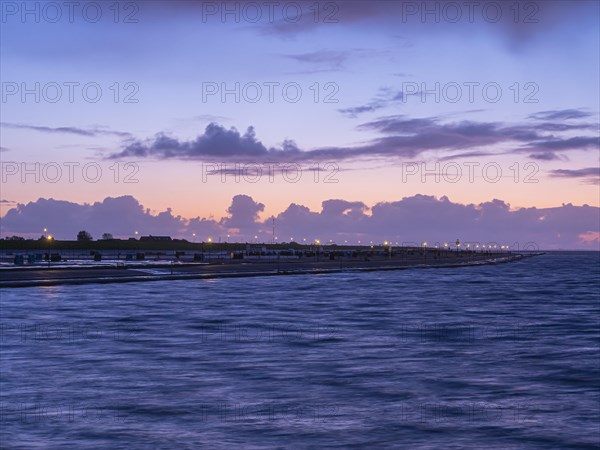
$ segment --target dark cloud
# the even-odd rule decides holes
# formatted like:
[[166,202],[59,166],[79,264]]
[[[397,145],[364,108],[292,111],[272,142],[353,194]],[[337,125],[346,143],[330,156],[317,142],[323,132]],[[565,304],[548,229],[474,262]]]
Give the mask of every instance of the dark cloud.
[[564,109],[562,110],[555,110],[543,111],[530,115],[529,118],[540,120],[561,120],[578,119],[587,118],[593,115],[587,112],[578,109]]
[[[598,148],[598,137],[592,136],[561,137],[554,134],[548,134],[549,122],[520,124],[516,125],[497,122],[479,122],[468,120],[448,122],[438,117],[412,118],[402,115],[384,117],[359,125],[358,129],[380,132],[383,136],[356,146],[318,148],[303,152],[292,140],[286,140],[278,147],[268,148],[257,139],[253,127],[249,127],[243,135],[235,128],[227,129],[213,122],[207,126],[204,133],[192,141],[181,141],[162,133],[157,134],[153,140],[131,142],[121,152],[113,154],[109,158],[121,158],[125,157],[194,160],[214,160],[263,163],[270,162],[334,161],[365,158],[384,157],[411,158],[428,151],[460,152],[471,156],[476,151],[479,155],[494,154],[484,148],[497,145],[510,145],[506,153],[528,153],[532,159],[552,160],[561,158],[556,152],[565,152],[577,150],[589,150]],[[452,155],[438,155],[445,160]],[[549,128],[559,130],[558,126]]]
[[223,227],[217,222],[212,219],[196,217],[190,220],[187,224],[186,232],[179,236],[188,240],[202,242],[200,241],[205,241],[209,238],[214,238],[224,235]]
[[[570,0],[558,1],[518,2],[524,4],[519,21],[514,19],[514,2],[472,2],[476,5],[476,12],[473,22],[469,18],[467,2],[442,0],[409,2],[405,1],[380,1],[264,2],[230,0],[208,1],[178,0],[158,0],[154,1],[137,2],[140,11],[135,18],[140,20],[140,26],[161,31],[161,25],[171,25],[183,17],[202,28],[212,26],[228,27],[226,33],[242,30],[291,40],[297,38],[296,34],[312,32],[317,28],[337,30],[341,28],[371,33],[379,32],[386,36],[392,35],[401,30],[403,34],[410,36],[436,36],[440,39],[463,32],[467,36],[497,36],[509,50],[518,50],[553,33],[560,27],[578,27],[583,30],[587,25],[597,26],[598,2]],[[110,33],[91,33],[87,39],[73,39],[68,33],[58,40],[58,46],[56,39],[26,39],[18,49],[24,58],[40,58],[54,62],[67,60],[79,62],[85,57],[91,63],[98,63],[98,55],[122,65],[133,62],[130,52],[154,54],[156,50],[169,49],[169,44],[165,39],[153,40],[152,45],[142,47],[129,38],[129,30],[113,30],[110,14],[104,14],[98,26],[110,27]],[[436,8],[443,9],[454,3],[461,6],[462,18],[456,23],[449,23],[446,19],[438,20],[430,15],[424,19],[420,13],[403,20],[403,8],[413,3],[421,10]],[[223,18],[222,13],[233,8],[243,9],[251,4],[257,4],[262,11],[262,19],[255,23],[243,17],[233,17]],[[482,8],[486,4],[500,5],[502,12],[501,20],[497,23],[483,19]],[[282,19],[282,9],[298,3],[302,9],[302,16],[296,21]],[[540,10],[535,15],[536,23],[525,23],[525,16],[530,10],[525,5],[532,5]],[[203,10],[212,5],[217,8],[218,13],[204,21]],[[270,20],[266,3],[275,3],[275,20]],[[314,18],[314,4],[319,4],[319,16]],[[118,52],[114,49],[121,46],[131,51]],[[292,8],[288,15],[295,16]],[[88,51],[91,46],[95,49],[93,53]]]
[[[418,33],[444,36],[465,30],[473,35],[484,33],[496,36],[506,42],[507,49],[515,51],[527,46],[533,39],[555,32],[558,27],[584,23],[596,25],[598,14],[598,2],[582,0],[561,0],[530,2],[521,2],[520,15],[516,21],[514,2],[505,1],[494,2],[488,14],[494,17],[496,4],[501,8],[501,17],[498,23],[487,19],[482,10],[486,2],[473,2],[475,14],[471,17],[466,2],[450,0],[399,1],[379,0],[358,1],[352,0],[339,0],[328,2],[272,2],[274,13],[272,17],[266,3],[249,0],[221,0],[213,2],[182,0],[156,0],[156,1],[139,2],[140,16],[144,23],[163,22],[177,19],[183,16],[203,26],[228,24],[233,29],[245,29],[286,39],[295,39],[299,34],[313,32],[317,29],[362,28],[370,32],[381,30],[387,35],[402,30],[403,35],[412,36]],[[97,43],[103,53],[114,50],[113,42],[105,39]],[[461,18],[454,24],[445,17],[453,16],[455,12],[449,11],[455,5],[460,6]],[[53,55],[56,50],[52,47],[39,51],[40,43],[36,41],[39,57]],[[259,21],[247,20],[246,16],[254,17],[256,8],[251,5],[257,5],[262,16]],[[430,14],[423,18],[423,12],[437,9],[442,17],[437,18]],[[407,16],[407,8],[417,7],[417,14]],[[214,10],[215,14],[206,15],[208,9]],[[315,16],[315,4],[317,4],[319,14]],[[301,14],[297,14],[295,4],[299,6]],[[527,19],[532,12],[534,22]],[[231,11],[238,11],[238,16],[232,15]],[[243,11],[250,8],[245,17]]]
[[[392,202],[382,202],[370,207],[361,202],[338,199],[326,200],[318,212],[294,203],[276,217],[276,232],[280,242],[287,241],[291,237],[300,242],[318,239],[325,243],[330,239],[338,243],[363,241],[380,243],[386,241],[418,244],[424,241],[441,244],[459,239],[464,242],[494,243],[522,248],[529,243],[530,248],[598,249],[600,245],[600,207],[565,205],[552,208],[529,208],[511,209],[510,205],[498,199],[478,204],[456,204],[446,197],[416,195]],[[233,241],[254,241],[254,234],[262,241],[270,242],[272,235],[272,219],[260,220],[259,213],[264,211],[264,205],[245,195],[239,195],[234,198],[226,216],[219,220],[202,218],[187,219],[174,215],[170,209],[154,214],[132,197],[109,198],[93,204],[80,204],[50,199],[42,199],[11,208],[2,219],[3,235],[28,233],[37,236],[45,226],[58,238],[74,238],[79,230],[86,229],[96,238],[105,232],[124,237],[132,236],[136,229],[142,234],[168,235],[191,239],[194,232],[197,240],[224,238],[230,233]],[[556,176],[592,176],[595,169],[559,172]]]
[[492,156],[498,154],[488,152],[478,151],[469,152],[449,155],[438,159],[441,162],[459,159],[472,158],[478,158]]
[[87,129],[76,127],[56,127],[40,126],[2,122],[0,126],[8,128],[30,130],[40,132],[58,134],[71,134],[80,136],[93,137],[101,135],[118,136],[116,137],[127,138],[131,137],[131,134],[127,132],[109,130],[97,127]]
[[282,55],[284,57],[298,62],[302,64],[311,66],[312,69],[293,73],[320,73],[345,70],[347,62],[352,59],[365,58],[371,58],[384,56],[389,53],[384,50],[374,49],[352,48],[353,49],[335,50],[321,50],[307,53]]
[[550,160],[558,160],[562,158],[555,152],[560,151],[572,151],[579,150],[583,151],[592,150],[600,151],[600,137],[577,136],[578,137],[566,138],[562,139],[560,138],[542,139],[535,141],[528,145],[514,151],[518,153],[524,152],[529,153],[529,157],[533,159],[549,161]]
[[282,55],[286,58],[302,63],[314,66],[319,70],[330,70],[334,71],[341,70],[347,60],[352,54],[352,50],[336,51],[323,50],[315,52],[292,55]]
[[[421,33],[445,35],[452,33],[456,33],[458,29],[493,34],[504,40],[507,48],[512,51],[517,51],[526,46],[534,37],[553,32],[558,27],[573,23],[592,22],[598,15],[598,3],[584,0],[559,0],[539,2],[530,2],[520,7],[518,20],[515,20],[514,4],[510,2],[494,2],[494,8],[483,14],[483,3],[474,2],[474,13],[472,17],[465,3],[451,0],[429,0],[414,2],[379,0],[362,1],[346,0],[322,3],[333,4],[334,10],[329,11],[331,20],[323,20],[323,13],[318,21],[305,6],[303,16],[296,22],[285,20],[278,20],[273,23],[258,24],[264,33],[273,34],[285,38],[301,33],[309,32],[319,28],[333,27],[339,24],[345,26],[363,27],[370,29],[397,30],[400,26],[405,34]],[[461,15],[458,21],[454,23],[446,17],[454,18],[455,5],[459,6]],[[500,7],[500,19],[496,22],[485,17],[496,15],[496,7]],[[425,13],[428,11],[438,11],[438,17]],[[409,8],[416,8],[416,14],[409,14]]]
[[233,198],[231,206],[227,210],[229,217],[224,218],[222,221],[223,226],[229,229],[237,229],[239,233],[246,235],[254,235],[258,230],[257,222],[260,213],[264,211],[265,205],[254,201],[250,196],[244,195],[237,195]]
[[[339,112],[351,118],[355,118],[359,115],[366,113],[374,112],[392,105],[404,102],[406,96],[404,92],[400,90],[394,90],[387,88],[380,88],[378,95],[365,105],[360,105],[360,106],[338,109]],[[424,94],[420,90],[411,94],[420,96]]]
[[577,169],[573,170],[565,169],[558,169],[551,172],[553,176],[560,177],[573,178],[577,178],[595,176],[597,177],[600,176],[600,167],[591,167],[589,168]]
[[152,157],[168,159],[176,159],[229,158],[236,158],[246,161],[260,160],[272,156],[290,156],[301,152],[292,141],[285,141],[279,149],[269,149],[256,139],[254,128],[250,126],[242,136],[235,128],[227,129],[215,123],[211,123],[206,127],[205,132],[193,141],[180,141],[161,133],[157,134],[154,140],[144,143],[137,141],[127,145],[123,151],[117,154],[111,155],[111,158],[130,157]]
[[[324,172],[329,173],[333,166],[328,166],[327,164],[304,167],[300,165],[270,162],[265,162],[261,164],[251,163],[245,164],[229,163],[209,163],[203,166],[204,173],[208,176],[220,176],[223,183],[230,177],[237,179],[244,178],[247,180],[256,180],[263,176],[271,179],[276,176],[281,175],[287,179],[294,179],[297,175],[297,171],[318,172]],[[343,169],[334,165],[336,172],[345,171],[358,170],[360,169]]]
[[197,120],[207,122],[211,122],[224,121],[231,120],[229,117],[216,115],[206,114],[201,114],[203,115],[198,115],[193,117],[192,120]]
[[357,116],[365,113],[377,111],[384,106],[380,103],[372,103],[372,104],[361,106],[355,107],[343,108],[338,110],[339,112],[352,118],[356,118]]
[[528,155],[531,159],[543,161],[549,161],[560,160],[561,158],[560,156],[555,153],[551,152],[542,152],[540,153],[533,153]]
[[49,232],[59,237],[73,239],[79,230],[85,229],[96,237],[106,232],[116,235],[133,236],[134,231],[138,230],[143,234],[152,234],[159,235],[163,234],[180,233],[183,229],[184,224],[181,217],[173,216],[170,209],[153,216],[149,210],[145,210],[139,202],[130,195],[116,198],[109,197],[100,202],[89,204],[78,204],[70,202],[51,199],[42,199],[24,204],[19,204],[14,208],[9,210],[2,219],[3,230],[14,230],[20,233],[41,233],[44,228],[48,228]]
[[542,139],[534,143],[529,147],[522,148],[522,151],[529,151],[533,149],[541,151],[572,150],[580,150],[597,149],[600,145],[600,137],[587,137],[579,136],[570,138],[562,139],[557,138],[544,140]]
[[[560,130],[561,126],[548,126],[553,124],[545,123],[541,124],[509,125],[502,123],[491,123],[466,121],[443,123],[437,118],[410,119],[403,116],[390,116],[363,124],[359,128],[378,130],[383,133],[401,135],[395,139],[400,147],[423,151],[430,150],[463,150],[476,147],[482,147],[507,143],[511,144],[516,143],[520,145],[511,149],[509,153],[529,153],[531,158],[536,159],[551,160],[560,158],[555,152],[560,151],[591,150],[599,148],[599,138],[595,136],[579,136],[563,138],[545,134],[550,127],[553,131]],[[591,128],[587,124],[576,128]],[[482,157],[484,152],[478,152]],[[447,160],[452,157],[442,157]],[[575,129],[571,127],[565,130]]]
[[582,179],[585,183],[594,184],[600,184],[600,167],[588,167],[590,168],[574,169],[560,169],[552,170],[550,173],[552,177],[565,178]]
[[580,130],[592,130],[597,129],[597,125],[587,124],[568,124],[560,122],[549,122],[545,123],[536,124],[536,128],[540,130],[552,132],[562,132]]

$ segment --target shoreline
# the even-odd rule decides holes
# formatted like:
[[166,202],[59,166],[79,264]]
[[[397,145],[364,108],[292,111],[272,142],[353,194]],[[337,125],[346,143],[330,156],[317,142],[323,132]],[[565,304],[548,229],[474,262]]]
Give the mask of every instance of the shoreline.
[[470,267],[508,263],[544,253],[534,253],[532,254],[501,254],[491,257],[474,258],[470,260],[444,258],[434,262],[429,262],[419,259],[409,261],[395,260],[367,261],[346,261],[307,263],[302,264],[286,262],[278,263],[271,262],[242,264],[191,264],[151,266],[136,266],[120,268],[110,267],[84,267],[66,268],[54,267],[49,269],[39,268],[29,268],[25,270],[18,268],[0,271],[0,288],[40,287],[45,286],[99,284],[142,282],[173,280],[195,280],[225,278],[238,278],[272,276],[305,275],[400,270]]

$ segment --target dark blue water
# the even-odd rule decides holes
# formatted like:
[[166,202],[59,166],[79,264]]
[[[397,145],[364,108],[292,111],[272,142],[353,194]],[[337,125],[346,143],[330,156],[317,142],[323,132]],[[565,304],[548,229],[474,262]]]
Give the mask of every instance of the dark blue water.
[[1,296],[1,442],[3,448],[348,448],[430,448],[543,449],[598,448],[600,437],[599,346],[600,258],[598,253],[555,253],[499,266],[346,274],[53,287],[4,290]]

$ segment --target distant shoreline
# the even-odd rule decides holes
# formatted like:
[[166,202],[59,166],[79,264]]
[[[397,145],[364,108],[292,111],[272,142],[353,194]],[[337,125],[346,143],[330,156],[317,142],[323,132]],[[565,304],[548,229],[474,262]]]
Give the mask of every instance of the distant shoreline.
[[[294,249],[299,250],[310,250],[318,247],[325,251],[380,251],[391,246],[395,250],[422,250],[422,244],[414,242],[365,244],[359,244],[324,242],[248,242],[219,242],[215,241],[195,242],[184,240],[157,241],[123,240],[101,240],[83,241],[47,239],[12,240],[0,239],[0,252],[31,252],[72,251],[141,252],[173,252],[177,251],[196,252],[225,251],[244,251],[249,247],[254,249],[262,247],[269,251]],[[443,242],[430,242],[427,251],[436,251],[435,244],[439,245],[439,251],[455,251],[456,247],[453,241],[448,243],[449,247],[445,250]],[[481,245],[497,245],[498,250],[502,243],[494,242],[480,242]],[[533,248],[529,249],[513,248],[515,252],[539,251]],[[461,252],[465,250],[466,241],[461,248]],[[474,243],[471,249],[475,248]]]
[[374,261],[354,260],[322,261],[318,262],[310,261],[279,261],[202,264],[149,265],[125,267],[99,267],[87,266],[72,268],[53,268],[49,270],[42,267],[28,268],[17,267],[0,271],[0,288],[11,288],[45,286],[140,282],[174,280],[191,280],[272,276],[344,273],[416,269],[454,268],[506,263],[541,254],[513,254],[505,253],[492,256],[478,255],[467,257],[424,258],[404,259],[381,259]]

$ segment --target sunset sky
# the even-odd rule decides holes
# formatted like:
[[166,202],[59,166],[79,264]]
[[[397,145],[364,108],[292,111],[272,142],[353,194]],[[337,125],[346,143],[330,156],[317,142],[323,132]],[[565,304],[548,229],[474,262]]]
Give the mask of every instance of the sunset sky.
[[[271,235],[269,216],[278,216],[280,241],[295,236],[336,240],[435,240],[464,239],[533,241],[546,248],[599,248],[599,149],[600,10],[598,1],[553,1],[481,3],[470,8],[463,2],[321,2],[317,11],[314,2],[149,2],[99,2],[100,9],[85,2],[71,10],[60,2],[2,2],[1,81],[2,235],[39,235],[46,225],[59,237],[72,238],[73,230],[84,226],[97,236],[105,231],[126,237],[135,231],[186,237]],[[240,167],[249,167],[238,180],[233,173]],[[257,165],[263,168],[262,177],[254,177]]]

